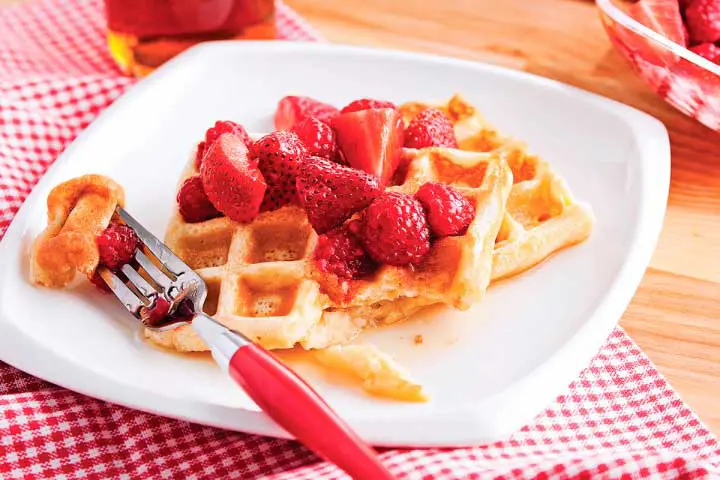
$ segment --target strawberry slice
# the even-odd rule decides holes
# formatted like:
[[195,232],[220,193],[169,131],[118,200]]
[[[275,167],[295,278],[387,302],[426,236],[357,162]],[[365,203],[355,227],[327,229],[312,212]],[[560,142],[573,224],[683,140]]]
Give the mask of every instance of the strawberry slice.
[[336,116],[331,122],[336,134],[337,141],[347,163],[353,167],[366,172],[378,178],[380,186],[384,187],[389,182],[398,166],[404,141],[404,125],[401,113],[393,108],[384,108],[380,109],[371,109],[345,113]]
[[338,109],[332,105],[304,96],[285,96],[279,102],[274,117],[274,124],[276,129],[281,130],[289,130],[297,123],[307,118],[313,117],[323,121],[329,121],[332,117],[338,113]]
[[317,232],[321,234],[340,225],[354,213],[363,209],[381,192],[376,178],[360,170],[343,166],[331,161],[318,157],[309,157],[304,163],[297,176],[296,182],[298,197],[307,214],[310,222]]
[[230,133],[223,133],[210,146],[203,160],[200,172],[205,193],[212,204],[221,212],[234,221],[244,223],[252,221],[258,214],[266,189],[266,183],[256,163],[250,160],[245,142],[239,137]]
[[683,46],[687,46],[687,38],[681,14],[678,0],[641,0],[628,7],[630,15],[635,19],[654,31],[670,40]]

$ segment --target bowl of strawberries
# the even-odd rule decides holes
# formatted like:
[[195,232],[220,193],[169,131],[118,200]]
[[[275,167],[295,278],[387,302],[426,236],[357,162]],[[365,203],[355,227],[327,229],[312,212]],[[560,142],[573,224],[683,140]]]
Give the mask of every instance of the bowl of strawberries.
[[656,93],[680,111],[716,131],[720,131],[720,0],[596,0],[604,27],[617,50],[627,59],[634,69]]

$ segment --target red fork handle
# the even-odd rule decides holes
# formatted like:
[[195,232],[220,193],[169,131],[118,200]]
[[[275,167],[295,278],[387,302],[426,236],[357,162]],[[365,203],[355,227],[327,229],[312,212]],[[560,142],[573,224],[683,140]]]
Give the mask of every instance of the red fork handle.
[[356,480],[389,480],[394,478],[379,460],[374,450],[360,439],[313,389],[271,353],[256,344],[250,344],[239,348],[229,362],[229,374],[245,391],[262,410],[284,429],[317,454],[335,464]]

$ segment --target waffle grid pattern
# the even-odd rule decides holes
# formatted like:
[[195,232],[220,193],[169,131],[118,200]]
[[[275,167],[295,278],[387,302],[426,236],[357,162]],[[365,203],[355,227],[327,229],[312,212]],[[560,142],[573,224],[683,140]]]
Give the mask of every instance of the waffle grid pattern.
[[[528,425],[504,441],[474,448],[417,450],[383,449],[382,458],[400,479],[535,478],[714,478],[720,475],[720,445],[624,332],[617,328],[588,367],[551,406]],[[334,466],[322,462],[295,442],[224,431],[138,412],[79,395],[30,376],[0,362],[0,478],[105,479],[207,478],[324,479],[346,478]],[[0,237],[34,184],[67,144],[102,110],[133,82],[120,76],[105,53],[101,0],[66,2],[59,0],[37,0],[28,4],[0,8]],[[279,27],[288,38],[311,40],[318,38],[303,21],[280,4]]]

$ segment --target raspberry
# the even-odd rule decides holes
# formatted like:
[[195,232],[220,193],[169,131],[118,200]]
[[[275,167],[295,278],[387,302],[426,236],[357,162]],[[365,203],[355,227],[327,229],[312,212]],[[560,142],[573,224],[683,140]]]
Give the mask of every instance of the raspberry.
[[693,0],[685,10],[685,21],[690,37],[690,44],[720,41],[720,3],[716,0]]
[[422,148],[435,146],[440,147],[457,148],[458,145],[453,126],[450,120],[442,111],[433,108],[424,110],[417,114],[409,124],[405,131],[405,139],[404,146],[411,148]]
[[125,264],[130,262],[138,245],[138,239],[133,230],[129,226],[118,224],[110,224],[96,239],[99,252],[100,265],[103,265],[109,269],[114,270]]
[[111,293],[111,290],[96,270],[90,278],[90,282],[101,291],[107,293]]
[[456,189],[452,186],[436,182],[430,182],[422,185],[416,194],[417,199],[425,208],[428,223],[433,234],[440,237],[464,234],[475,215],[475,206],[469,201]]
[[361,239],[368,253],[376,262],[392,265],[404,265],[421,261],[423,257],[430,249],[429,230],[422,205],[410,195],[397,192],[385,192],[369,205],[362,215]]
[[180,214],[186,222],[193,223],[205,221],[222,215],[209,200],[204,189],[201,177],[198,175],[185,180],[179,190],[176,198]]
[[222,133],[231,133],[239,136],[246,144],[250,141],[248,133],[244,127],[232,121],[216,121],[213,127],[208,129],[205,134],[205,140],[199,143],[197,149],[195,161],[198,169],[201,167],[202,161],[210,145],[215,142]]
[[372,273],[378,267],[365,251],[356,237],[349,231],[347,227],[343,226],[328,232],[318,237],[318,242],[313,255],[318,268],[324,272],[336,275],[342,278],[351,279],[364,277]]
[[295,133],[306,146],[309,155],[325,158],[329,160],[333,160],[337,159],[338,149],[333,129],[326,123],[321,121],[311,116],[292,127],[291,131]]
[[295,133],[281,130],[270,133],[250,145],[250,152],[252,159],[256,161],[267,185],[267,189],[261,207],[261,211],[273,210],[290,203],[294,203],[297,197],[295,184],[297,173],[307,154],[307,148]]
[[720,48],[713,43],[705,43],[690,47],[690,50],[699,55],[717,64],[720,64]]
[[388,108],[397,109],[397,107],[392,103],[388,101],[378,100],[366,98],[362,98],[364,99],[355,100],[350,103],[341,109],[340,113],[344,113],[353,112],[364,110],[375,109]]
[[318,157],[310,157],[305,162],[297,177],[296,184],[299,199],[301,204],[307,212],[309,221],[318,233],[323,233],[341,224],[354,213],[363,209],[381,192],[376,178],[362,171],[340,165]]
[[155,302],[148,307],[142,307],[140,313],[143,323],[149,326],[161,325],[168,315],[171,305],[164,297],[156,297]]

